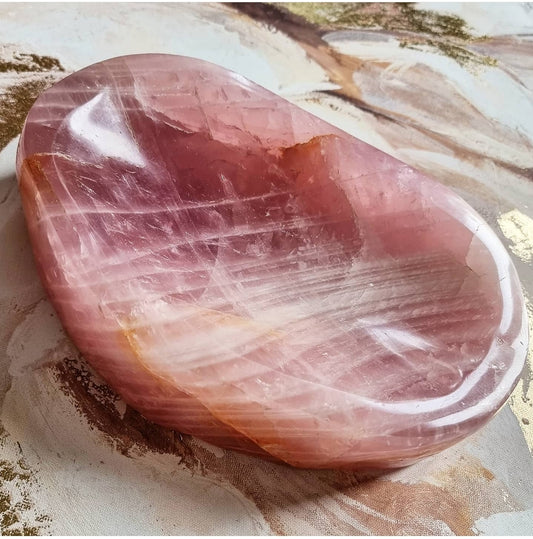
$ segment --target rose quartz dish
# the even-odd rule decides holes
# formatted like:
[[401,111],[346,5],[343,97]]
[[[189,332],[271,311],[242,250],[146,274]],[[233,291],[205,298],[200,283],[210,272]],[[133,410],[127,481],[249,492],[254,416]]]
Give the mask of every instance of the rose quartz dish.
[[30,111],[19,144],[17,168],[24,209],[37,265],[46,289],[69,335],[89,362],[130,405],[155,422],[219,445],[299,466],[319,468],[398,467],[446,448],[479,428],[504,404],[523,368],[527,345],[526,314],[517,274],[502,244],[481,217],[450,189],[234,73],[204,61],[172,55],[145,54],[110,59],[72,74],[42,94]]

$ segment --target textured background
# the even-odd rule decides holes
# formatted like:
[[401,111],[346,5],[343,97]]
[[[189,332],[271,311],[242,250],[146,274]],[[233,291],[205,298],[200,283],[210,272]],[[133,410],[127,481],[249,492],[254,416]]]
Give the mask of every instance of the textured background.
[[17,140],[26,112],[42,89],[74,70],[115,55],[145,52],[177,53],[205,59],[235,70],[454,188],[485,217],[510,251],[521,278],[533,319],[533,8],[532,4],[330,5],[110,4],[0,4],[0,533],[71,534],[526,534],[533,529],[533,395],[531,358],[510,401],[486,427],[459,445],[409,468],[375,477],[345,472],[296,470],[226,451],[151,424],[125,405],[88,367],[63,332],[36,276],[13,171]]

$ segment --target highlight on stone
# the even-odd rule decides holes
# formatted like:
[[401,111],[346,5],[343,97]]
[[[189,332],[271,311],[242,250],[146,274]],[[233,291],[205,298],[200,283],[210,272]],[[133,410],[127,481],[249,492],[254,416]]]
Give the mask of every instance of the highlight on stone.
[[46,290],[66,329],[87,360],[129,404],[153,421],[220,445],[305,468],[399,467],[444,449],[480,428],[505,402],[521,373],[527,349],[526,313],[516,270],[498,238],[478,214],[449,189],[399,161],[336,128],[233,72],[197,59],[161,54],[145,54],[115,58],[93,65],[65,78],[40,96],[27,117],[18,150],[17,173],[35,259]]

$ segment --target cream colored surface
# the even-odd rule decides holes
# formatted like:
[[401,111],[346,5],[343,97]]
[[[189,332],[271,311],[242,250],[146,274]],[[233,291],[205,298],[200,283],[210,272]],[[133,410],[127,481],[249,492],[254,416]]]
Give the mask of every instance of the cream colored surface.
[[[409,468],[371,479],[350,473],[294,470],[223,450],[146,424],[92,374],[66,337],[44,294],[33,265],[14,175],[15,139],[0,152],[0,532],[23,531],[44,534],[470,534],[528,534],[533,527],[533,478],[531,362],[509,404],[480,432],[449,450]],[[68,72],[108,57],[139,52],[167,52],[204,58],[235,70],[285,96],[301,106],[452,186],[485,217],[511,251],[530,303],[533,299],[532,245],[533,187],[533,71],[532,10],[524,3],[505,10],[485,4],[449,8],[463,16],[478,34],[500,35],[474,45],[499,60],[496,66],[470,67],[433,51],[402,48],[396,34],[373,30],[328,33],[323,40],[304,44],[296,37],[258,23],[226,6],[211,4],[183,5],[141,4],[0,4],[0,66],[21,52],[54,57]],[[323,59],[337,57],[357,59],[351,68],[352,89],[361,95],[358,104],[326,91],[341,89]],[[0,97],[24,82],[42,79],[47,73],[0,71]]]

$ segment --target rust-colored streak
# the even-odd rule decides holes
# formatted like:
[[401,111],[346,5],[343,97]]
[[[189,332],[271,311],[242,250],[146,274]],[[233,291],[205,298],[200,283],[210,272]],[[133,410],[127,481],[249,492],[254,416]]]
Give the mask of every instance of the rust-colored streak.
[[49,166],[54,157],[45,155],[39,156],[36,155],[23,161],[19,175],[19,189],[21,193],[25,212],[27,216],[36,216],[39,210],[39,199],[41,200],[41,204],[45,203],[59,206],[59,201],[48,179],[42,165]]
[[321,45],[316,48],[302,44],[308,56],[320,65],[329,75],[331,82],[340,86],[340,94],[355,101],[357,103],[362,103],[361,98],[361,93],[353,79],[354,72],[362,66],[362,61],[354,57],[342,54],[334,50],[328,45]]

